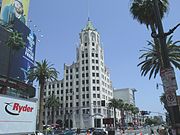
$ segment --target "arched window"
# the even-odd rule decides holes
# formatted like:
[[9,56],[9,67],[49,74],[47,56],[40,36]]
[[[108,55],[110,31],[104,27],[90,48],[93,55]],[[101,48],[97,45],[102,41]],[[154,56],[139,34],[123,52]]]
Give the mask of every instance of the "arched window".
[[96,37],[95,33],[92,32],[91,35],[91,40],[93,41],[97,40],[96,39],[95,35]]

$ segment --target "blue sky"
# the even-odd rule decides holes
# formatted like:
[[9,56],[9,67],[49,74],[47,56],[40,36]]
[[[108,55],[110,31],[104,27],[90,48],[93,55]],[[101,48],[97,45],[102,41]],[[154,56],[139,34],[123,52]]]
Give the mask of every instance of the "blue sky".
[[[159,76],[155,79],[148,80],[148,77],[141,77],[140,72],[140,68],[136,66],[140,61],[138,58],[140,54],[139,50],[146,46],[147,46],[147,40],[151,40],[150,34],[145,25],[141,25],[135,20],[133,20],[129,11],[130,5],[130,0],[89,0],[89,10],[90,18],[98,32],[101,34],[101,40],[105,54],[105,65],[109,68],[114,88],[133,88],[137,89],[136,96],[136,105],[142,110],[146,110],[156,112],[163,112],[163,106],[160,104],[159,97],[163,91],[161,86],[157,91],[156,87],[156,83],[161,83]],[[86,0],[30,0],[29,17],[32,21],[29,25],[35,32],[40,40],[37,45],[36,52],[36,60],[39,61],[46,58],[49,61],[54,64],[56,69],[60,72],[59,78],[62,79],[63,75],[63,67],[64,63],[69,64],[76,60],[76,47],[79,42],[79,34],[82,28],[84,28],[87,22],[88,14],[88,1]],[[169,12],[162,21],[166,32],[180,21],[179,7],[180,1],[178,0],[171,0]],[[180,35],[180,28],[175,31],[173,39],[174,41],[179,39]],[[180,71],[176,72],[177,83],[180,83]],[[38,27],[34,27],[35,24]],[[43,35],[43,38],[40,36]]]

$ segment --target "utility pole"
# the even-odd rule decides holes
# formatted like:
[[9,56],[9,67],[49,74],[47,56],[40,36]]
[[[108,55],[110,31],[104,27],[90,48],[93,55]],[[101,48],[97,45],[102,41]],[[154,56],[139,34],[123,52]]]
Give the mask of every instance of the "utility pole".
[[[178,133],[178,129],[180,128],[180,115],[179,108],[177,104],[177,98],[176,94],[177,86],[175,75],[173,68],[171,66],[168,56],[168,52],[166,42],[166,36],[167,36],[164,32],[162,23],[160,15],[159,6],[159,0],[153,0],[154,4],[154,11],[156,18],[156,23],[158,30],[158,36],[154,38],[158,38],[159,39],[160,47],[161,59],[162,65],[162,69],[160,75],[162,80],[165,93],[166,97],[166,99],[168,107],[168,112],[169,112],[172,125],[176,130],[177,135],[180,135],[180,133]],[[173,104],[170,104],[171,103]]]

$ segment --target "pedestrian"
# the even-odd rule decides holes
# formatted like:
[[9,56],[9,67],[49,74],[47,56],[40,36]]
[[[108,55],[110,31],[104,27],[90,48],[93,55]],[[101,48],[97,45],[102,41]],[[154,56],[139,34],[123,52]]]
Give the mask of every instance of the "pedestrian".
[[173,135],[172,132],[171,128],[169,126],[168,131],[169,135]]
[[151,131],[151,135],[154,135],[154,132],[152,128]]

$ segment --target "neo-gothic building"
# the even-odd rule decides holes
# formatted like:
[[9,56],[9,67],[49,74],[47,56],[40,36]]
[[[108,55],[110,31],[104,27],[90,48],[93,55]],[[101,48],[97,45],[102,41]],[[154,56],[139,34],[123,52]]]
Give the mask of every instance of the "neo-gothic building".
[[[44,95],[44,102],[50,94],[55,94],[58,99],[60,103],[60,107],[55,114],[56,122],[64,124],[65,123],[66,127],[68,122],[71,127],[76,128],[99,127],[103,127],[103,118],[113,117],[113,112],[108,109],[108,101],[113,98],[113,92],[112,83],[110,79],[110,75],[104,62],[104,51],[101,45],[100,36],[96,29],[93,27],[92,22],[88,20],[87,24],[80,34],[80,41],[79,46],[76,51],[77,51],[77,57],[76,62],[71,65],[64,65],[64,77],[61,81],[47,82],[46,85]],[[45,120],[47,123],[51,123],[51,113],[50,109],[45,109]]]

